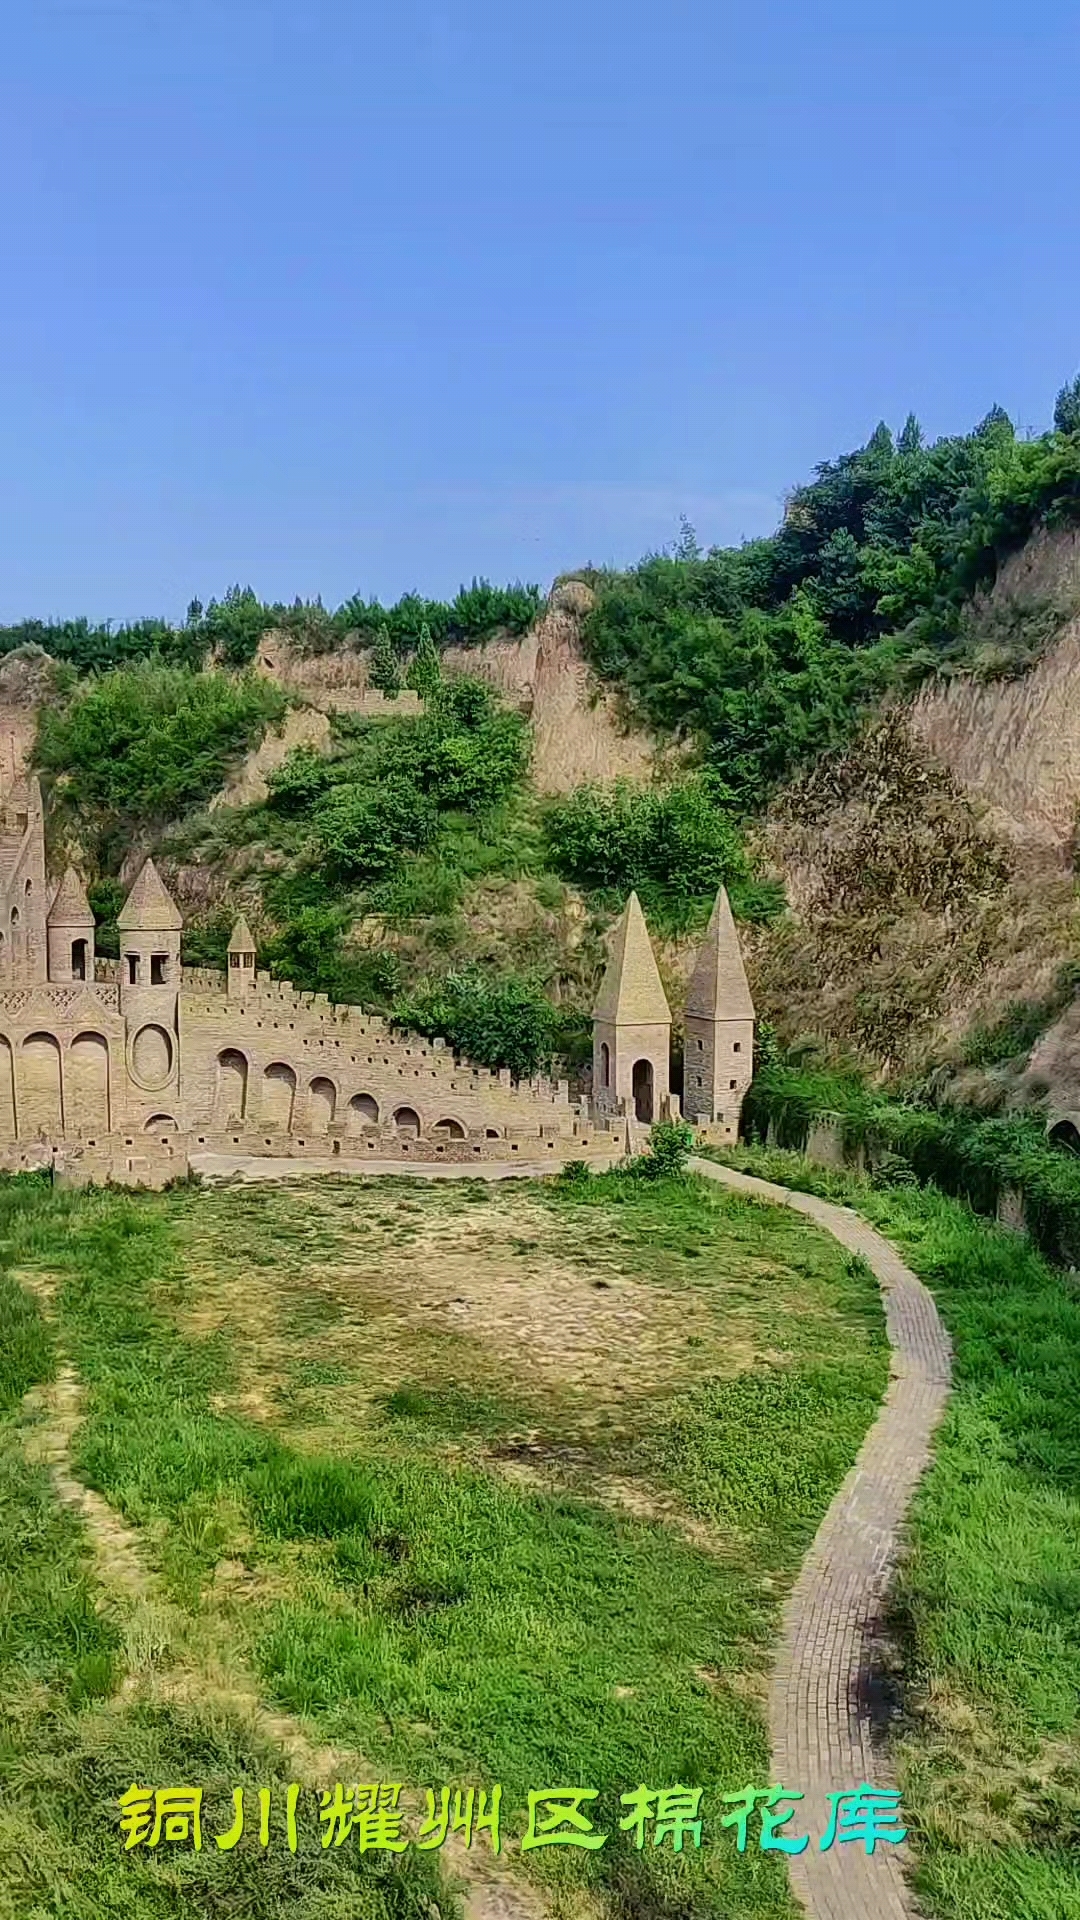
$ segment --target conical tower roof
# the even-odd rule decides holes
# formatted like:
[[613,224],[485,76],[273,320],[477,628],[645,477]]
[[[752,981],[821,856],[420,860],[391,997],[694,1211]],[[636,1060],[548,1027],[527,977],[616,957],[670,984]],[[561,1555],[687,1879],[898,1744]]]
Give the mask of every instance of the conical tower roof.
[[63,876],[47,916],[47,924],[53,926],[94,928],[94,920],[83,880],[74,868],[69,865]]
[[256,944],[244,915],[241,912],[236,921],[228,945],[228,952],[255,952]]
[[637,894],[632,891],[614,933],[609,960],[593,1012],[593,1020],[611,1024],[646,1024],[669,1025],[671,1016]]
[[720,887],[688,989],[685,1012],[710,1020],[754,1020],[754,1010],[726,888]]
[[118,916],[118,929],[123,932],[145,931],[150,932],[181,931],[183,922],[179,911],[164,885],[152,860],[147,858]]

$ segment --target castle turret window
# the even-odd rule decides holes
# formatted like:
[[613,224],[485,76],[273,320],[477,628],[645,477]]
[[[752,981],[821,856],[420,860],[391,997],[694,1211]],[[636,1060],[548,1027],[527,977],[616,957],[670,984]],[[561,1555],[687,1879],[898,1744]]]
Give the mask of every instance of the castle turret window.
[[156,953],[151,955],[150,967],[151,971],[151,985],[165,985],[168,977],[168,954]]
[[139,955],[130,953],[125,956],[128,976],[128,983],[133,985],[138,983],[139,973]]

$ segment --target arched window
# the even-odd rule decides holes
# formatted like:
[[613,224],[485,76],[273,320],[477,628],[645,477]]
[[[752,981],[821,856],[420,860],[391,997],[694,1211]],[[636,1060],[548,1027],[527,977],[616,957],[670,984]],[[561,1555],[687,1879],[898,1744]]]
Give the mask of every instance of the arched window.
[[607,1088],[610,1083],[610,1055],[608,1043],[601,1043],[600,1052],[600,1072],[601,1086]]

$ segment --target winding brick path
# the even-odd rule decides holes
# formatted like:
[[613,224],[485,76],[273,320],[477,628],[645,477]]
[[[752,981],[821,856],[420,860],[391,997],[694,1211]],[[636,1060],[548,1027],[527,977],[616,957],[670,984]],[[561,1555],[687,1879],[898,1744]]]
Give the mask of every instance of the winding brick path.
[[[874,1708],[881,1686],[882,1615],[912,1494],[931,1457],[931,1439],[949,1398],[951,1348],[931,1295],[882,1237],[846,1208],[694,1157],[691,1169],[736,1190],[791,1207],[812,1219],[868,1262],[882,1287],[892,1359],[890,1384],[881,1410],[864,1439],[855,1464],[828,1509],[785,1608],[782,1641],[771,1685],[768,1711],[775,1781],[806,1793],[805,1807],[824,1806],[826,1794],[862,1785],[894,1786],[886,1758],[874,1736]],[[919,1912],[905,1879],[906,1846],[880,1845],[871,1857],[855,1842],[822,1853],[813,1847],[789,1861],[791,1883],[812,1920],[908,1920]]]

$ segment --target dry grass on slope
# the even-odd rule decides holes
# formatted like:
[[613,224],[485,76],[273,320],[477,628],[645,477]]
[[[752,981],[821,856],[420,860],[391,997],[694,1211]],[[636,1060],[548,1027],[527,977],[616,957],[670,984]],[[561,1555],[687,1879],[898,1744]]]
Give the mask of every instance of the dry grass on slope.
[[759,1011],[772,1017],[784,1039],[814,1038],[890,1073],[917,1071],[946,1054],[972,1025],[991,1025],[1011,1002],[1043,994],[1076,945],[1075,882],[1064,860],[1007,846],[951,772],[913,737],[905,716],[897,709],[877,721],[847,753],[821,766],[784,796],[762,831],[763,851],[785,881],[792,913],[784,923],[753,938],[749,960]]

